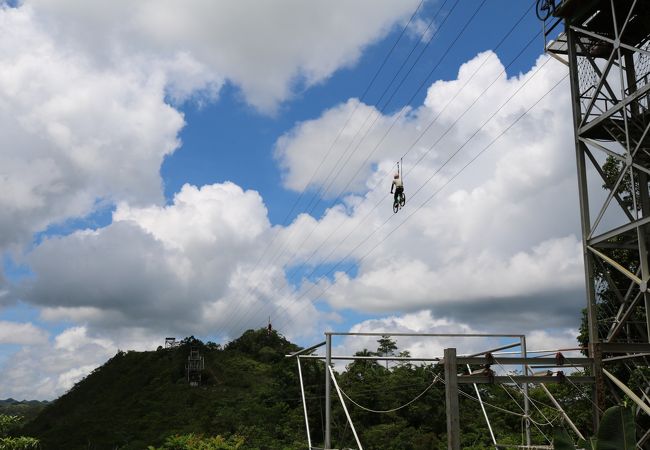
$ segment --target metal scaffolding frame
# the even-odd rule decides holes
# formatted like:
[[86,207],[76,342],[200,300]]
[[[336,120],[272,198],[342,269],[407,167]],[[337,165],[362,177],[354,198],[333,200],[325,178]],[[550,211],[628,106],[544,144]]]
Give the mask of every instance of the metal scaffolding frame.
[[[556,383],[565,380],[563,375],[546,375],[547,371],[535,374],[533,369],[539,367],[545,368],[565,365],[579,367],[591,367],[594,359],[581,357],[577,358],[563,357],[560,365],[557,358],[541,357],[532,358],[527,355],[525,335],[482,334],[418,333],[371,333],[325,332],[326,341],[286,356],[297,358],[308,444],[310,449],[331,449],[331,383],[335,381],[331,370],[332,360],[412,361],[438,363],[444,367],[445,376],[448,446],[450,450],[460,450],[460,433],[458,391],[459,384],[472,384],[477,391],[477,384],[487,383],[518,384],[524,394],[524,415],[528,417],[530,408],[528,394],[528,384]],[[392,356],[368,356],[332,355],[332,336],[394,336],[416,337],[503,338],[516,339],[516,342],[469,355],[457,356],[455,348],[444,349],[444,357],[423,357],[419,358]],[[324,361],[326,365],[325,390],[325,433],[323,447],[314,447],[311,440],[300,359],[314,359]],[[499,357],[498,364],[502,366],[513,365],[521,366],[523,375],[497,375],[489,370],[489,366],[496,363],[492,353],[513,347],[520,347],[520,356]],[[481,365],[486,369],[467,375],[457,375],[459,366]],[[545,391],[577,435],[582,437],[571,420],[562,409],[547,389]],[[542,448],[531,445],[530,422],[525,420],[526,448]],[[593,383],[594,378],[590,376],[571,377],[574,383]],[[315,349],[325,346],[325,355],[310,355]],[[478,398],[488,426],[491,431],[491,426],[479,394]],[[495,449],[501,447],[491,433]],[[351,419],[346,409],[346,416],[352,427]],[[355,430],[355,438],[359,447],[361,446]],[[343,398],[338,392],[344,407]]]
[[190,386],[197,387],[201,385],[202,379],[202,373],[205,367],[204,357],[200,355],[198,347],[192,346],[186,362],[186,372],[187,380]]
[[[569,66],[574,128],[586,286],[589,341],[589,356],[594,359],[594,428],[598,425],[599,410],[605,407],[606,380],[603,374],[603,367],[620,360],[621,354],[630,361],[648,365],[647,354],[650,350],[650,292],[648,288],[650,269],[647,246],[650,235],[650,191],[648,186],[650,165],[650,0],[565,0],[556,2],[553,16],[544,25],[545,30],[552,30],[560,22],[564,21],[564,31],[554,40],[546,43],[546,51]],[[616,304],[610,311],[604,308],[613,304],[612,299]],[[605,304],[604,293],[612,298]]]

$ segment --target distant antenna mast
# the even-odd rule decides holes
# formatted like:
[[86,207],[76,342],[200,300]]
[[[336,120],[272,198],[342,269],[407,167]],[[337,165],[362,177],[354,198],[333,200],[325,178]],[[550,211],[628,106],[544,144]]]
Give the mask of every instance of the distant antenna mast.
[[271,317],[269,315],[268,321],[267,332],[269,335],[271,334],[273,330],[271,321]]

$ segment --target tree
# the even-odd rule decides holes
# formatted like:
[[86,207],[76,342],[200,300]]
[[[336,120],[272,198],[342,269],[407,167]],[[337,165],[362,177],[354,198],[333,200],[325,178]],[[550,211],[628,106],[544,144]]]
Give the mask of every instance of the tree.
[[13,430],[17,428],[22,420],[20,416],[0,415],[0,449],[7,450],[25,450],[38,448],[40,444],[38,440],[30,437],[21,436],[15,437],[8,437],[7,435]]
[[[396,342],[387,335],[383,335],[380,339],[377,340],[379,346],[377,350],[377,354],[384,356],[390,356],[394,355],[395,350],[398,348]],[[386,368],[388,368],[388,361],[386,361]]]
[[157,448],[150,446],[147,450],[237,450],[241,448],[244,443],[244,438],[237,436],[226,439],[220,436],[210,437],[205,437],[201,435],[190,434],[173,436],[166,439],[165,443],[161,447]]

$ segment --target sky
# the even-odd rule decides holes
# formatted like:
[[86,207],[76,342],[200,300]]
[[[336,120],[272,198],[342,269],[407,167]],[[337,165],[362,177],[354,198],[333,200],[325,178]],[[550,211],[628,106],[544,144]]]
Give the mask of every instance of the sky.
[[[88,2],[77,0],[0,0],[0,180],[0,380],[0,398],[54,399],[121,349],[153,350],[168,336],[194,336],[223,343],[268,324],[304,347],[322,340],[323,331],[526,334],[529,349],[573,347],[585,298],[567,68],[544,54],[541,27],[529,3],[506,0],[348,0],[251,2],[247,1],[163,0]],[[414,339],[397,343],[417,356],[439,351],[446,345],[457,345],[460,352],[480,348],[489,341],[427,342]],[[390,185],[397,161],[401,161],[407,205],[393,214]],[[340,339],[336,351],[349,352],[376,345],[367,339]]]

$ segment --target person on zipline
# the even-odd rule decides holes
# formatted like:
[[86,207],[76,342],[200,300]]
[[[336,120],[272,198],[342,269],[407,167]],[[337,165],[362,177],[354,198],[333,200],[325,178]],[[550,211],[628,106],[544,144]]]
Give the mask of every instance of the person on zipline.
[[392,182],[391,189],[390,193],[393,194],[393,188],[395,188],[394,199],[394,204],[398,204],[400,196],[402,195],[404,190],[403,185],[402,179],[398,171],[396,174],[395,172],[394,178]]

